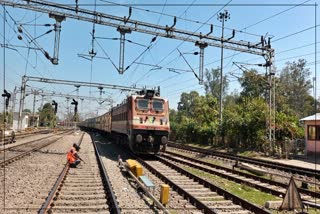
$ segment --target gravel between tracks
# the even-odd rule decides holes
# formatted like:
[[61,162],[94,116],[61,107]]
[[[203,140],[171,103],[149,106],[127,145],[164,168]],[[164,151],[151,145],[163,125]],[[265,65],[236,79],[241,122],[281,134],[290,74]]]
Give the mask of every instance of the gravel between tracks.
[[[121,157],[125,157],[124,152],[120,150],[117,146],[100,137],[96,138],[99,143],[97,144],[108,174],[109,174],[112,185],[116,196],[123,213],[155,213],[155,211],[151,209],[149,204],[153,203],[144,197],[145,200],[141,200],[141,196],[137,192],[135,188],[135,184],[129,182],[125,175],[122,174],[118,166],[118,155],[121,155]],[[193,213],[202,213],[198,210],[181,196],[171,189],[170,190],[170,197],[169,202],[166,206],[168,210],[174,213],[182,213],[186,214]],[[154,183],[155,187],[154,194],[156,198],[160,199],[160,185],[164,183],[149,171],[144,168],[143,170],[145,175]],[[125,158],[122,159],[125,161]]]
[[[4,174],[4,168],[0,169],[1,186],[0,184],[0,201],[3,202],[5,198],[5,211],[4,208],[4,203],[0,203],[0,213],[26,213],[24,212],[36,213],[41,206],[52,187],[55,181],[66,163],[66,153],[73,143],[79,140],[80,135],[68,135],[53,144],[42,149],[38,152],[33,153],[28,156],[5,167],[5,177]],[[5,190],[3,184],[5,181]]]

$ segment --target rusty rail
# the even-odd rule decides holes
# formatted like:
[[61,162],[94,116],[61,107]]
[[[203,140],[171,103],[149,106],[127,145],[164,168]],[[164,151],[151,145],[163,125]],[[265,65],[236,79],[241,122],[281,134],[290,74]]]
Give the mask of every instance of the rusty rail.
[[[288,184],[283,183],[275,181],[261,177],[235,170],[225,167],[214,164],[199,160],[179,154],[167,151],[166,152],[166,153],[197,163],[208,166],[214,168],[226,171],[227,172],[235,174],[258,181],[272,185],[281,187],[286,189],[288,186]],[[219,176],[239,183],[244,183],[253,187],[261,190],[265,192],[270,193],[276,196],[283,195],[280,191],[271,189],[270,188],[251,183],[235,177],[233,176],[218,172],[217,171],[206,168],[189,163],[173,158],[167,155],[163,154],[163,156],[169,159],[186,164],[193,167]],[[301,188],[298,188],[300,193],[302,193],[313,197],[320,198],[320,193]]]
[[271,168],[280,170],[288,172],[295,174],[304,175],[310,177],[316,177],[314,178],[320,179],[320,170],[317,170],[300,167],[296,166],[292,166],[288,165],[265,160],[261,160],[254,158],[245,157],[237,155],[221,152],[205,149],[184,145],[171,142],[168,142],[168,146],[196,152],[204,154],[209,155],[220,157],[228,159],[241,161],[244,162],[258,165]]

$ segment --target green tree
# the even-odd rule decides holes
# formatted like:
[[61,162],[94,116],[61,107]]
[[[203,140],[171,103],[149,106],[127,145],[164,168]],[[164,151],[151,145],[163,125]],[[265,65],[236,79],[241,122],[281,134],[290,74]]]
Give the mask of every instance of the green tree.
[[[211,94],[212,96],[217,98],[219,102],[220,96],[220,68],[218,67],[219,68],[208,70],[207,68],[205,71],[205,79],[204,83],[206,94]],[[228,83],[226,77],[227,76],[223,76],[223,98],[226,95],[228,87]]]
[[263,98],[244,97],[240,100],[242,101],[230,106],[226,107],[224,115],[223,128],[225,132],[228,147],[261,150],[266,142],[266,121],[268,110],[268,108],[266,103]]
[[[10,123],[11,125],[13,121],[13,116],[11,112],[6,112],[7,117],[6,117],[6,121],[7,127]],[[3,117],[3,113],[0,113],[0,124],[3,125],[4,124],[4,120],[5,118]]]
[[252,69],[243,73],[243,75],[240,79],[239,77],[239,81],[243,90],[242,91],[240,94],[241,96],[250,97],[265,97],[265,93],[268,86],[269,88],[269,85],[266,77],[260,74],[258,74],[258,71],[253,69]]
[[178,124],[178,112],[176,110],[172,109],[170,109],[169,117],[170,123],[170,131],[171,129],[170,134],[170,140],[175,140],[173,141],[177,140],[177,138],[178,134],[177,134],[179,122]]
[[31,110],[29,109],[24,109],[23,112],[31,113]]
[[277,84],[276,91],[277,101],[276,105],[279,111],[286,113],[290,115],[294,115],[295,117],[300,118],[307,116],[314,113],[313,104],[314,99],[312,97],[309,93],[310,89],[312,89],[312,83],[309,78],[310,72],[308,68],[306,68],[306,60],[300,59],[296,62],[287,62],[286,67],[283,68],[278,79]]
[[304,129],[303,127],[299,125],[299,120],[296,116],[283,113],[284,112],[277,112],[276,115],[276,128],[277,140],[279,140],[284,141],[286,137],[287,138],[293,139],[298,138],[303,138],[304,134]]
[[178,104],[178,111],[187,116],[192,116],[194,112],[194,108],[195,100],[198,96],[199,98],[199,93],[195,91],[190,91],[192,92],[188,93],[183,92],[181,95],[180,100]]
[[179,106],[178,107],[178,111],[171,110],[170,114],[171,130],[171,136],[178,140],[182,140],[184,142],[193,142],[198,143],[209,144],[213,142],[213,138],[216,134],[218,125],[216,104],[218,100],[211,95],[200,96],[197,92],[193,91],[189,93],[183,93],[180,98]]
[[43,107],[41,111],[40,112],[40,125],[43,126],[48,126],[53,127],[56,121],[56,116],[55,118],[54,110],[51,104],[52,103],[46,103]]
[[195,103],[194,116],[195,126],[197,133],[198,139],[196,140],[200,143],[207,144],[213,144],[213,138],[217,135],[219,124],[218,116],[219,114],[217,107],[217,98],[215,98],[211,95],[207,95],[205,96],[200,96],[196,98]]

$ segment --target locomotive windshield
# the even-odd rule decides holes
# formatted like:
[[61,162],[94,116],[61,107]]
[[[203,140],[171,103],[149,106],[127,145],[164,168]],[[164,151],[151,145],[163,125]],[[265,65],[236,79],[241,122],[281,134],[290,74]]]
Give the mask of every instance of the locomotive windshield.
[[137,108],[141,110],[148,110],[148,100],[146,99],[138,99],[137,102]]
[[159,100],[153,100],[153,110],[158,111],[163,111],[163,101]]

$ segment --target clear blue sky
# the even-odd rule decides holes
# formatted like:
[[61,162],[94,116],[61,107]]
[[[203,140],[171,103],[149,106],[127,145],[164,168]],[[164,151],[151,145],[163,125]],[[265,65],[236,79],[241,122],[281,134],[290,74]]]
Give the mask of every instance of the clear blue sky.
[[[260,41],[260,37],[252,35],[273,35],[272,46],[275,50],[275,66],[280,70],[286,62],[304,58],[310,63],[311,78],[315,76],[314,70],[315,52],[314,44],[315,40],[314,28],[315,22],[315,6],[302,6],[294,7],[293,5],[279,6],[233,6],[228,5],[222,10],[227,9],[231,15],[231,19],[226,22],[225,35],[231,34],[231,29],[241,30],[247,33],[236,33],[235,40],[242,40],[256,42]],[[138,86],[161,86],[161,96],[168,98],[171,108],[176,108],[181,93],[196,90],[202,95],[205,91],[192,73],[186,72],[179,74],[169,71],[166,67],[189,70],[188,66],[178,52],[177,46],[181,52],[186,53],[199,50],[194,44],[166,38],[159,37],[153,47],[142,55],[137,62],[141,63],[156,64],[166,68],[150,71],[151,66],[133,64],[123,75],[119,75],[108,59],[93,58],[92,69],[92,82],[130,86],[134,84]],[[28,49],[16,47],[17,51],[6,48],[5,61],[6,77],[5,82],[7,90],[13,91],[14,87],[21,85],[21,76],[25,74],[32,76],[90,82],[91,64],[88,60],[78,57],[77,54],[87,54],[91,47],[91,39],[92,23],[69,19],[62,23],[59,58],[59,65],[53,65],[44,57],[42,53],[31,50],[28,56]],[[119,1],[109,0],[121,4],[157,3],[159,4],[186,3],[194,6],[145,6],[139,5],[133,8],[131,19],[162,25],[172,25],[173,19],[170,15],[179,17],[175,28],[194,31],[201,27],[197,32],[208,33],[210,28],[209,24],[215,24],[213,35],[221,37],[221,24],[215,15],[223,6],[199,6],[199,4],[212,3],[213,1],[203,0],[168,1],[164,0],[148,1],[133,1],[125,0]],[[5,25],[5,34],[6,44],[25,46],[29,44],[25,38],[21,41],[17,39],[17,25],[13,23],[29,23],[31,25],[23,25],[34,38],[54,27],[33,26],[36,24],[53,24],[54,20],[49,18],[47,14],[38,13],[21,9],[6,7],[13,20],[7,14],[7,21]],[[241,74],[232,62],[264,63],[263,57],[224,50],[224,73],[228,74],[229,86],[229,91],[240,90],[237,81],[230,73]],[[119,41],[98,39],[95,43],[95,50],[98,57],[106,57],[104,51],[109,55],[115,64],[119,66]],[[214,1],[218,4],[257,4],[261,3],[276,4],[313,4],[318,1],[288,0],[276,0],[266,1],[242,0],[224,1]],[[220,48],[208,47],[205,51],[205,69],[217,68],[220,64]],[[96,113],[101,114],[107,111],[109,107],[106,102],[100,106],[96,103],[85,100],[79,108],[81,114]],[[27,84],[48,91],[75,94],[75,87],[31,82]],[[129,64],[147,48],[126,42],[125,67]],[[128,7],[122,6],[101,6],[97,6],[97,11],[123,17],[128,15]],[[53,54],[54,34],[53,32],[35,40],[52,56]],[[154,36],[133,32],[125,36],[128,40],[147,46]],[[120,38],[115,28],[96,25],[96,37]],[[105,90],[103,97],[112,96],[115,105],[123,100],[127,93],[115,90]],[[67,106],[66,99],[46,97],[48,103],[54,98],[59,104],[59,115],[61,118]],[[198,73],[199,57],[189,54],[184,55],[189,63]],[[3,91],[3,48],[1,48],[0,57],[0,87]],[[0,28],[1,45],[3,43],[4,32],[3,27],[3,7],[1,7]],[[80,95],[89,96],[89,88],[80,88]],[[32,99],[30,95],[26,100],[26,108],[32,109]],[[99,97],[98,89],[92,87],[91,92],[93,96]],[[305,30],[310,27],[312,29],[281,39],[281,38],[299,31]],[[204,25],[188,21],[185,19],[208,23]],[[94,0],[88,1],[80,0],[79,3],[94,3]],[[320,86],[317,82],[317,95],[319,98]],[[93,10],[93,6],[80,6],[80,7]],[[320,24],[320,15],[318,7],[318,19],[316,23]],[[155,11],[163,14],[148,12],[139,9]],[[96,0],[97,4],[106,4],[106,2]],[[36,105],[37,109],[41,103],[39,100]],[[1,111],[3,108],[3,100],[1,100]],[[15,110],[18,111],[18,99]],[[53,1],[63,3],[67,1]],[[98,43],[102,46],[103,50],[99,47]],[[318,82],[320,77],[317,73]],[[320,33],[318,27],[318,38]]]

